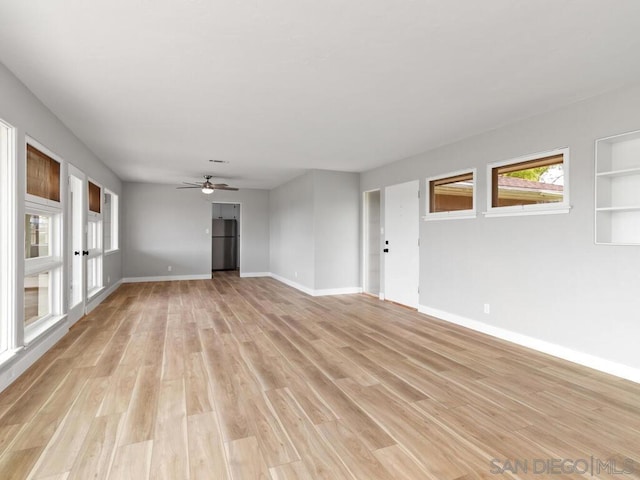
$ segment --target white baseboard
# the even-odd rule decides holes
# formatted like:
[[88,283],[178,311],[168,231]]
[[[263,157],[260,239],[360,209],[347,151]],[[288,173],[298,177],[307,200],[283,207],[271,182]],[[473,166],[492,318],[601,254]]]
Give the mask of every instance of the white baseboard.
[[282,283],[305,293],[312,296],[314,295],[314,290],[303,285],[271,272],[269,276]]
[[241,278],[266,277],[270,277],[271,276],[270,272],[241,272],[240,275]]
[[352,287],[329,289],[323,289],[315,290],[276,274],[270,272],[269,276],[291,287],[301,291],[311,296],[323,296],[334,295],[353,294],[362,293],[362,287]]
[[211,274],[198,274],[196,275],[183,275],[161,276],[135,277],[131,277],[123,278],[122,281],[124,283],[130,283],[153,282],[170,281],[193,280],[207,280],[211,279]]
[[117,289],[123,282],[123,280],[119,280],[108,288],[104,290],[97,295],[93,298],[91,300],[85,307],[85,314],[89,313],[93,310],[103,301]]
[[40,338],[27,346],[19,349],[15,353],[2,367],[0,374],[0,392],[12,383],[67,333],[69,329],[67,322],[65,320],[54,327]]
[[362,288],[358,287],[345,287],[347,288],[324,289],[314,290],[314,296],[342,295],[349,294],[357,294],[362,293]]
[[632,367],[582,352],[577,351],[566,347],[491,325],[448,312],[419,304],[418,312],[461,326],[535,350],[584,366],[609,374],[635,382],[640,384],[640,369]]

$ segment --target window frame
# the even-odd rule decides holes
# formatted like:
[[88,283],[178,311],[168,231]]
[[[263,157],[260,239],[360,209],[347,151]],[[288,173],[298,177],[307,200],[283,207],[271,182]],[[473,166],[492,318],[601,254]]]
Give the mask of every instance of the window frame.
[[[540,152],[502,161],[491,163],[487,165],[487,210],[483,213],[487,217],[513,216],[530,215],[559,214],[565,214],[569,213],[571,209],[570,198],[570,148],[564,147],[548,151]],[[563,185],[563,201],[550,203],[503,206],[493,207],[493,201],[494,186],[493,177],[493,170],[499,168],[520,163],[532,162],[539,159],[559,155],[563,155],[563,171],[565,182]]]
[[[429,221],[464,219],[477,218],[477,168],[468,168],[426,178],[426,210],[422,220]],[[430,212],[432,196],[431,187],[432,182],[458,177],[471,174],[473,179],[472,194],[472,208],[463,210],[454,210],[438,212]]]
[[[119,196],[112,191],[104,187],[103,198],[104,202],[102,206],[102,211],[103,217],[102,221],[103,239],[103,250],[105,255],[107,255],[119,251]],[[107,249],[105,247],[105,242],[104,233],[105,229],[104,204],[106,204],[106,195],[111,195],[110,217],[109,219],[111,227],[110,234],[111,248]]]
[[[86,208],[87,212],[86,225],[87,239],[86,237],[88,254],[86,261],[85,281],[86,285],[86,302],[88,303],[95,297],[105,288],[103,276],[104,253],[103,218],[103,196],[105,189],[103,185],[88,176],[87,181],[87,203]],[[99,213],[91,209],[89,198],[90,196],[90,183],[99,188],[100,192],[98,197],[100,202],[99,207]],[[95,260],[97,264],[97,276],[99,284],[90,289],[88,265],[91,260]],[[89,231],[91,223],[98,223],[96,237],[99,243],[97,247],[91,248],[89,244]]]
[[16,128],[0,118],[0,125],[5,141],[0,143],[0,198],[0,365],[22,348],[18,343],[18,315],[16,301],[18,256],[16,255],[17,245],[16,233],[18,224],[17,191],[17,171]]
[[[23,290],[21,297],[22,299],[21,312],[16,323],[20,323],[23,333],[23,341],[25,346],[36,340],[44,333],[66,318],[64,307],[63,255],[64,241],[63,225],[64,219],[63,199],[65,194],[63,180],[65,169],[65,161],[39,142],[26,134],[24,165],[26,170],[28,145],[40,151],[60,164],[60,201],[52,200],[26,193],[26,186],[27,180],[25,175],[24,208],[22,215],[22,223],[26,214],[33,214],[51,217],[50,234],[50,256],[29,259],[25,258],[24,247],[19,250],[22,254],[24,268],[21,286]],[[25,325],[24,310],[24,279],[29,276],[49,272],[50,278],[50,310],[49,314],[38,319],[29,325]],[[20,231],[25,235],[24,226]],[[26,239],[22,238],[23,246]]]

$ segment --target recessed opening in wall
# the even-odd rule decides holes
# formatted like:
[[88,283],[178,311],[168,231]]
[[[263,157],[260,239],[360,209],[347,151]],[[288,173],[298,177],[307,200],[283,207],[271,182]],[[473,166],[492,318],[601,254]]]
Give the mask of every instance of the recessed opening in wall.
[[212,204],[211,245],[212,258],[211,263],[211,268],[212,272],[221,271],[232,271],[239,270],[240,264],[240,245],[241,205],[236,203],[224,203],[218,202]]
[[379,296],[380,292],[380,268],[381,258],[380,254],[381,246],[381,202],[380,190],[369,191],[364,193],[364,208],[363,269],[363,292],[373,295]]

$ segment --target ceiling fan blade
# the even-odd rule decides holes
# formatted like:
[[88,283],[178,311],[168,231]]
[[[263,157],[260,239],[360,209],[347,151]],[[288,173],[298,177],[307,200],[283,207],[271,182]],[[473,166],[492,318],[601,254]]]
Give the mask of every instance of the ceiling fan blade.
[[202,187],[201,185],[197,185],[195,186],[180,186],[175,188],[178,189],[192,189],[196,188],[201,189]]
[[192,186],[201,186],[202,184],[203,183],[189,182],[182,182],[182,184]]
[[217,190],[223,190],[234,191],[238,191],[239,189],[234,187],[224,186],[215,186],[214,184],[214,189]]

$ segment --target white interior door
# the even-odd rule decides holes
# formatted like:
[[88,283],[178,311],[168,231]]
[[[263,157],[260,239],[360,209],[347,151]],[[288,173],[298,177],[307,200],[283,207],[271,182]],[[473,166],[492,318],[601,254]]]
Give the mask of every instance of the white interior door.
[[71,326],[84,315],[86,299],[86,284],[85,280],[86,270],[86,237],[85,233],[86,217],[86,176],[79,170],[69,164],[69,250],[69,284],[68,301],[69,308],[68,317]]
[[415,308],[418,306],[419,271],[419,184],[417,180],[401,184],[390,186],[385,189],[385,243],[384,247],[385,265],[384,279],[385,291],[385,299]]

